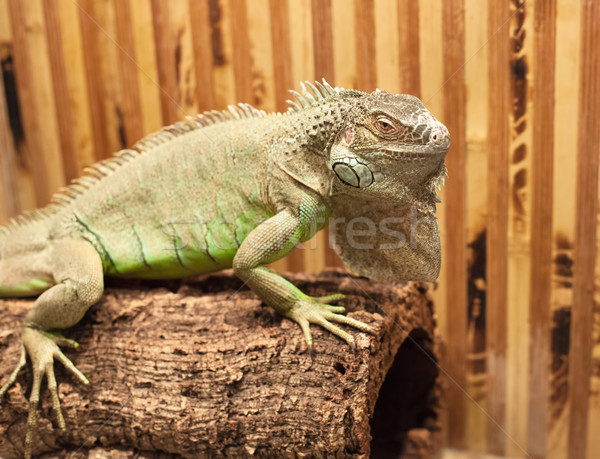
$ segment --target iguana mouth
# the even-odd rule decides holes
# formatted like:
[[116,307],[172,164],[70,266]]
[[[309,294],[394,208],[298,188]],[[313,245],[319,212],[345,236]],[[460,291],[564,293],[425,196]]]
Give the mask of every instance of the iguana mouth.
[[391,146],[375,146],[356,148],[355,151],[368,151],[382,153],[387,153],[392,157],[399,159],[420,160],[424,160],[438,158],[443,156],[447,153],[448,149],[444,147],[433,147],[430,145],[423,145],[421,149],[415,149],[419,147],[412,145],[407,145]]

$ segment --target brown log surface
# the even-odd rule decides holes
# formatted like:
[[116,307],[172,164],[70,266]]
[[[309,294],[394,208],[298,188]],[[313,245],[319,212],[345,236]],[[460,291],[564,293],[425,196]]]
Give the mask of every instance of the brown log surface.
[[[434,354],[435,326],[433,307],[422,283],[384,284],[330,270],[318,275],[299,274],[287,276],[307,294],[319,296],[341,291],[348,296],[343,302],[351,316],[371,324],[376,331],[373,335],[352,331],[357,343],[357,353],[333,335],[316,326],[311,327],[315,344],[312,359],[298,326],[275,313],[229,273],[189,280],[152,282],[122,281],[109,283],[102,301],[90,309],[82,321],[64,334],[80,343],[79,350],[65,349],[65,353],[92,383],[86,387],[76,383],[60,364],[56,364],[59,393],[68,431],[63,435],[56,429],[47,388],[42,390],[38,428],[33,452],[51,454],[47,457],[244,457],[366,457],[400,450],[409,430],[419,428],[430,432],[429,453],[436,442],[438,400],[437,373]],[[0,458],[10,458],[22,455],[31,373],[29,364],[0,405]],[[0,302],[0,383],[4,382],[19,358],[19,325],[32,300],[4,300]]]

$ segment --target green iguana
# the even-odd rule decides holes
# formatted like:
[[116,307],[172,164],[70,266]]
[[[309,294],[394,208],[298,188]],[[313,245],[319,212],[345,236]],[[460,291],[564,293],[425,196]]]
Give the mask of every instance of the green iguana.
[[246,104],[229,107],[229,111],[211,111],[162,129],[112,157],[86,169],[86,174],[61,190],[47,207],[20,216],[0,229],[0,296],[39,296],[23,322],[21,330],[22,350],[18,365],[0,391],[0,397],[10,388],[29,356],[34,369],[24,456],[30,456],[42,379],[45,374],[59,428],[65,430],[54,373],[54,360],[58,360],[85,385],[88,380],[58,348],[78,344],[62,336],[58,330],[75,325],[90,307],[102,297],[104,276],[136,278],[175,278],[207,273],[229,268],[268,305],[299,324],[309,347],[313,344],[309,324],[318,324],[354,346],[354,337],[332,321],[370,332],[369,325],[343,315],[344,307],[328,304],[344,298],[340,293],[318,298],[308,296],[264,265],[280,259],[328,224],[335,229],[335,246],[342,259],[358,274],[385,280],[436,280],[440,266],[439,236],[435,216],[436,192],[446,175],[444,160],[450,144],[448,130],[436,120],[416,97],[377,91],[370,93],[334,88],[324,82],[304,85],[286,114],[267,114]]

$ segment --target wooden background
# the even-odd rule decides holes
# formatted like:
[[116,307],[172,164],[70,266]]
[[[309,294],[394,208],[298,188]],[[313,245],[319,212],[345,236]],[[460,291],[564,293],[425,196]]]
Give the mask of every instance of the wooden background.
[[[419,95],[429,108],[450,130],[453,142],[447,161],[450,176],[438,211],[443,234],[443,271],[434,291],[440,329],[448,346],[441,368],[447,379],[447,409],[443,432],[447,446],[519,457],[590,458],[600,457],[600,265],[597,261],[598,169],[600,143],[600,1],[581,0],[147,0],[0,0],[0,56],[2,68],[0,107],[0,221],[47,203],[55,190],[80,174],[84,167],[189,114],[244,100],[268,111],[286,109],[287,89],[298,88],[298,81],[325,78],[334,85],[370,91],[376,88]],[[320,235],[277,265],[277,269],[318,271],[326,265],[340,264]]]

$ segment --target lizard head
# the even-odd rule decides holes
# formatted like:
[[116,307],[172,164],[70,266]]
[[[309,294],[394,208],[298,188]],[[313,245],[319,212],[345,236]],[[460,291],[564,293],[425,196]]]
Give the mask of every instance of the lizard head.
[[439,235],[434,207],[439,200],[436,192],[446,175],[444,159],[450,145],[449,131],[429,112],[418,98],[408,95],[392,95],[382,90],[354,98],[355,103],[346,113],[340,130],[334,134],[329,152],[330,186],[329,196],[333,217],[329,225],[335,227],[335,249],[352,270],[372,278],[387,280],[435,280],[439,273],[441,261]]
[[355,105],[347,113],[342,131],[337,133],[330,151],[329,166],[333,173],[332,194],[360,195],[364,198],[390,199],[396,202],[404,201],[419,205],[422,211],[432,212],[438,199],[435,190],[444,179],[446,172],[444,161],[450,142],[448,130],[429,112],[418,98],[410,95],[394,95],[379,90],[356,99]]

